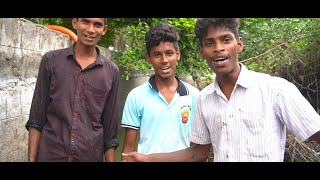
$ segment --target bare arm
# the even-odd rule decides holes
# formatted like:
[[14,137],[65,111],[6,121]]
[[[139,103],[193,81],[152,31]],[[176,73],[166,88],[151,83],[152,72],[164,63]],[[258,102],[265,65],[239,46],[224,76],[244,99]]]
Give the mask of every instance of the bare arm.
[[313,135],[310,137],[310,139],[315,141],[320,144],[320,131],[317,132]]
[[[136,141],[138,133],[139,132],[135,129],[127,128],[125,128],[125,133],[124,146],[122,152],[123,153],[127,153],[132,152],[136,150]],[[122,161],[126,161],[127,159],[127,158],[122,156]]]
[[37,159],[38,153],[39,143],[41,135],[41,133],[38,129],[29,127],[29,132],[28,149],[28,162],[37,162],[38,158]]
[[104,154],[105,156],[105,162],[114,162],[115,160],[115,148],[112,147],[112,148],[107,149]]
[[124,153],[121,155],[127,158],[129,162],[196,162],[205,161],[207,160],[211,144],[201,145],[192,143],[190,147],[185,149],[169,153],[157,153],[153,154],[145,155],[135,152],[128,153]]

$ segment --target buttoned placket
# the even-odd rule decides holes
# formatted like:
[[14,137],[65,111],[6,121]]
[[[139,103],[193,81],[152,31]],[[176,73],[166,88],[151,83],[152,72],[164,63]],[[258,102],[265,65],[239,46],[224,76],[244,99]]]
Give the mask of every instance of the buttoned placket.
[[73,107],[72,118],[72,124],[71,131],[70,146],[71,150],[69,156],[68,155],[68,160],[71,161],[73,160],[73,156],[76,154],[77,146],[76,142],[79,118],[80,118],[78,113],[81,108],[81,89],[83,86],[83,73],[80,68],[79,66],[77,69],[78,70],[77,74],[79,75],[75,76],[79,79],[75,82],[77,82],[75,91],[75,95]]

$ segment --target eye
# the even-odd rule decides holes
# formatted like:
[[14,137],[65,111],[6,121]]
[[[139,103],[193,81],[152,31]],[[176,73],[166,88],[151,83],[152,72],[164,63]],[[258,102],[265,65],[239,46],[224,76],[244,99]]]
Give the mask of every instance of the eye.
[[176,53],[172,52],[165,53],[169,56],[172,56]]
[[84,19],[83,19],[80,21],[84,24],[88,24],[90,22],[88,20]]
[[103,24],[99,23],[95,23],[95,27],[99,28],[103,27]]

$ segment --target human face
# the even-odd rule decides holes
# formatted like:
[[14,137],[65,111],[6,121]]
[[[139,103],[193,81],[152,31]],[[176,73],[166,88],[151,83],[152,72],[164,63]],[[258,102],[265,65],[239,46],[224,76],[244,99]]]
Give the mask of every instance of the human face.
[[73,28],[77,30],[77,36],[78,38],[77,43],[82,44],[88,46],[95,46],[99,40],[101,36],[105,34],[107,31],[107,27],[108,27],[104,22],[104,18],[73,18],[72,21]]
[[238,53],[242,52],[243,46],[243,42],[240,36],[237,40],[232,31],[224,27],[217,27],[209,26],[207,36],[204,37],[202,41],[202,46],[200,49],[200,53],[203,58],[207,61],[207,63],[213,72],[215,72],[217,77],[232,76],[237,76],[240,72],[240,68],[238,64]]
[[156,77],[159,77],[165,79],[172,77],[174,77],[174,73],[176,68],[176,62],[180,60],[180,51],[176,49],[173,43],[169,42],[162,42],[157,46],[155,46],[151,48],[150,53],[151,54],[146,57],[148,63],[152,65],[154,69]]

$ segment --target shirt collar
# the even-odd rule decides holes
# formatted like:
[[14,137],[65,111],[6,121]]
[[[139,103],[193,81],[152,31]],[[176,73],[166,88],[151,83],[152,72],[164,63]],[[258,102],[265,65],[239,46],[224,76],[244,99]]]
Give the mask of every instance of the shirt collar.
[[[180,96],[184,96],[189,95],[189,91],[187,87],[184,82],[182,82],[179,78],[175,76],[175,77],[178,81],[178,85],[177,92],[178,92]],[[152,75],[149,79],[148,84],[149,82],[149,87],[155,89],[158,93],[158,90],[156,86],[155,77],[155,75]]]
[[236,83],[237,84],[245,88],[248,88],[249,87],[251,82],[252,82],[251,80],[250,73],[246,66],[241,63],[239,63],[241,68],[241,69],[238,79]]
[[[100,50],[97,46],[95,47],[97,52],[97,56],[96,63],[94,64],[104,65],[104,61],[100,52]],[[75,58],[75,54],[74,50],[75,46],[76,43],[74,43],[71,47],[67,48],[67,56],[70,57],[70,56],[74,58],[72,59],[77,59]]]
[[[247,88],[249,87],[251,82],[252,82],[250,75],[250,71],[248,70],[246,66],[241,63],[239,63],[240,67],[240,73],[237,80],[236,85],[239,85],[245,88]],[[207,94],[214,93],[212,92],[219,90],[217,89],[221,89],[220,88],[216,79],[216,77],[213,85],[209,86],[208,89]]]

